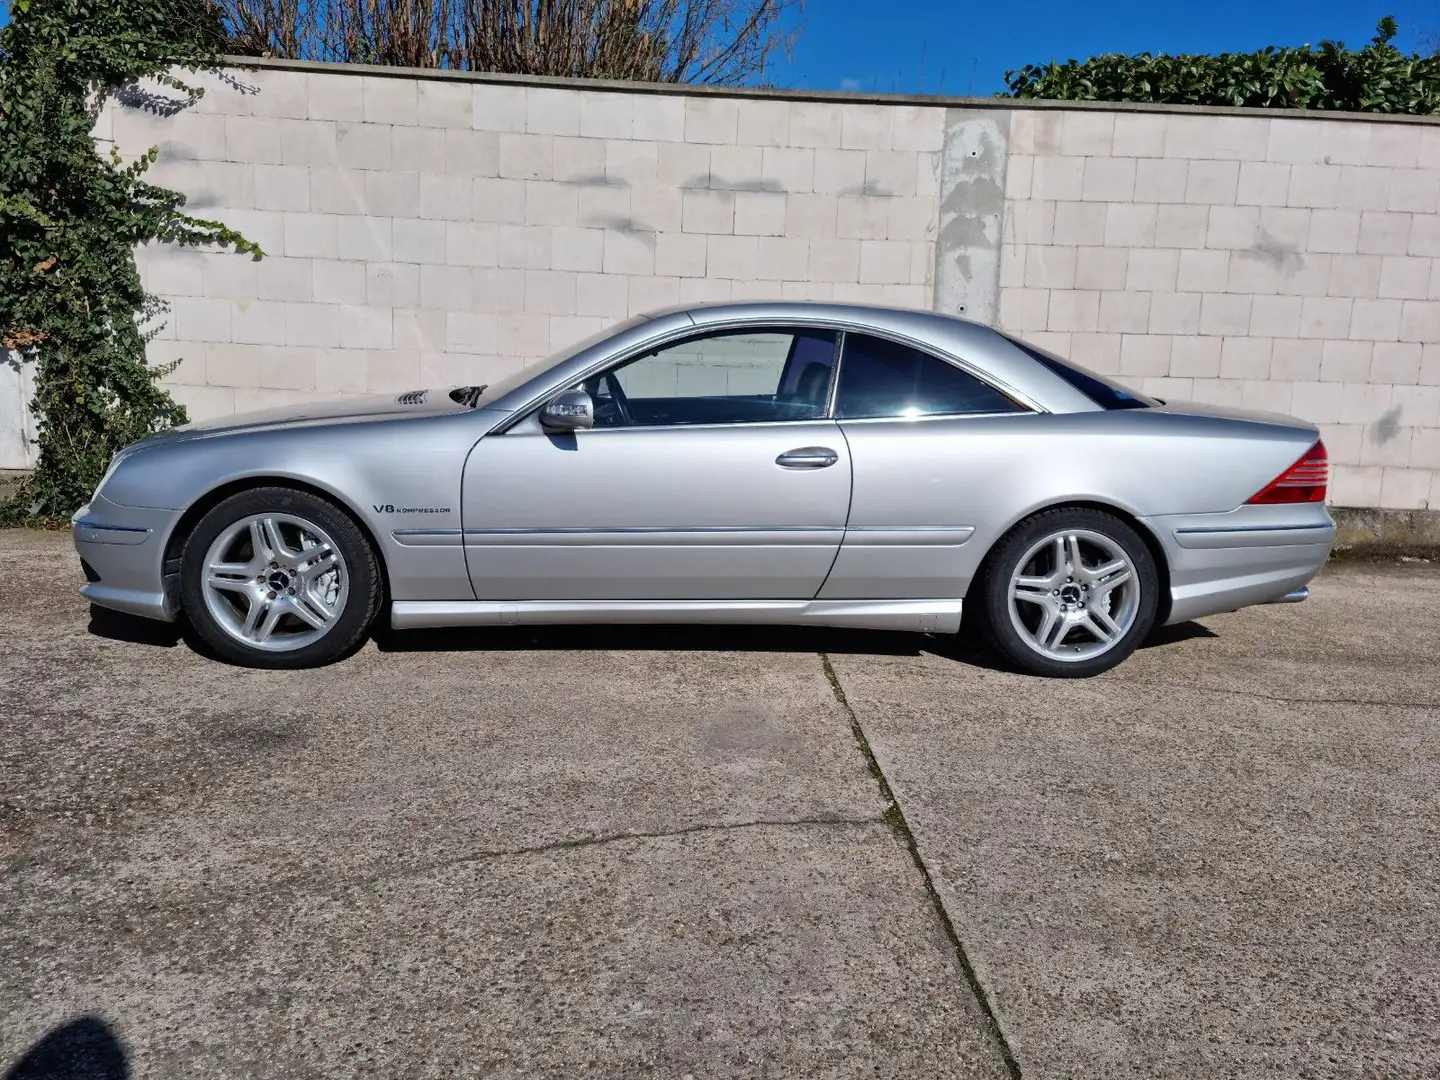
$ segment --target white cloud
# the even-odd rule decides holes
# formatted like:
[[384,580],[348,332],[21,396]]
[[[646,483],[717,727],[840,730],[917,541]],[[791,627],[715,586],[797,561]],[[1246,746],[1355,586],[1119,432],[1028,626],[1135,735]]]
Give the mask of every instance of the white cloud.
[[860,80],[846,77],[842,79],[840,83],[840,89],[843,91],[856,91],[861,89],[862,84]]

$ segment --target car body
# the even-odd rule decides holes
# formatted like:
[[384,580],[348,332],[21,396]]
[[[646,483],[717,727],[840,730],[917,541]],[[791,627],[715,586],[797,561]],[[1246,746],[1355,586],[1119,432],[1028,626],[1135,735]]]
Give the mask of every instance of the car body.
[[[95,604],[153,619],[175,620],[185,607],[180,578],[187,539],[199,520],[226,498],[262,486],[297,490],[334,504],[373,548],[394,627],[585,622],[753,622],[952,632],[985,561],[1018,525],[1051,508],[1079,508],[1109,516],[1142,538],[1157,579],[1153,622],[1170,623],[1298,596],[1327,559],[1335,532],[1324,506],[1323,450],[1314,426],[1291,417],[1144,399],[982,325],[929,312],[817,303],[745,303],[672,309],[640,317],[492,386],[316,402],[177,428],[121,451],[72,528],[89,579],[81,591]],[[1250,501],[1309,454],[1311,485],[1300,499]]]

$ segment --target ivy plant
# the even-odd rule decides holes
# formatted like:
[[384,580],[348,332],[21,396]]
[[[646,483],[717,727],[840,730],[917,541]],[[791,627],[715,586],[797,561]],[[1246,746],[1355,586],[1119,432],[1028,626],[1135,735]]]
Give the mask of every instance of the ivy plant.
[[164,305],[144,290],[133,256],[135,245],[152,242],[225,246],[258,258],[261,250],[225,225],[184,213],[185,195],[149,183],[144,176],[158,155],[155,147],[126,159],[116,148],[100,154],[91,133],[106,101],[148,79],[176,108],[193,104],[204,90],[185,81],[185,74],[216,66],[224,39],[219,20],[206,0],[14,0],[11,22],[0,31],[0,259],[0,348],[15,349],[36,358],[35,404],[40,454],[37,468],[0,512],[0,521],[60,522],[86,501],[116,449],[186,419],[184,411],[158,383],[174,366],[147,366],[145,345],[157,332]]
[[1318,46],[1270,47],[1255,52],[1200,55],[1105,54],[1083,61],[1031,65],[1005,74],[1009,97],[1034,99],[1112,101],[1308,109],[1407,114],[1440,113],[1440,57],[1403,54],[1391,43],[1398,30],[1394,18],[1381,18],[1374,38],[1360,50],[1348,50],[1341,41],[1322,41]]

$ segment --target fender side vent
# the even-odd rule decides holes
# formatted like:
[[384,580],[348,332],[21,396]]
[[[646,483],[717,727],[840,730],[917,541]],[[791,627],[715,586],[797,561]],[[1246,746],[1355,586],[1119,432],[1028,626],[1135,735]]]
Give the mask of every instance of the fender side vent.
[[405,405],[421,405],[426,402],[428,394],[428,390],[416,390],[400,394],[395,400],[398,404]]

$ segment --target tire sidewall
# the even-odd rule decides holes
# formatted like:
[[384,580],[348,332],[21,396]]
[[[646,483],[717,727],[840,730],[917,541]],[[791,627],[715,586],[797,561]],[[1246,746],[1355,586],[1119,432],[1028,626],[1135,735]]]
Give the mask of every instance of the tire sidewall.
[[[994,549],[982,579],[982,628],[988,640],[1011,666],[1027,674],[1059,678],[1084,678],[1109,670],[1127,659],[1152,630],[1158,609],[1160,582],[1155,560],[1147,544],[1132,526],[1111,514],[1086,508],[1065,508],[1037,513],[1015,526]],[[1139,604],[1134,621],[1119,643],[1103,654],[1083,660],[1061,661],[1039,654],[1023,640],[1011,621],[1008,589],[1018,561],[1040,538],[1055,532],[1072,529],[1102,534],[1120,546],[1136,569],[1140,592]]]
[[[308,492],[282,487],[249,489],[226,498],[204,514],[186,539],[182,554],[180,578],[182,607],[194,630],[217,657],[241,666],[276,669],[302,668],[322,665],[345,657],[363,642],[379,608],[380,584],[374,554],[366,537],[350,516],[330,502]],[[238,519],[261,513],[290,514],[313,522],[327,532],[341,550],[349,577],[349,593],[345,607],[326,635],[299,650],[272,652],[246,647],[222,628],[208,609],[203,588],[204,560],[214,539]]]

